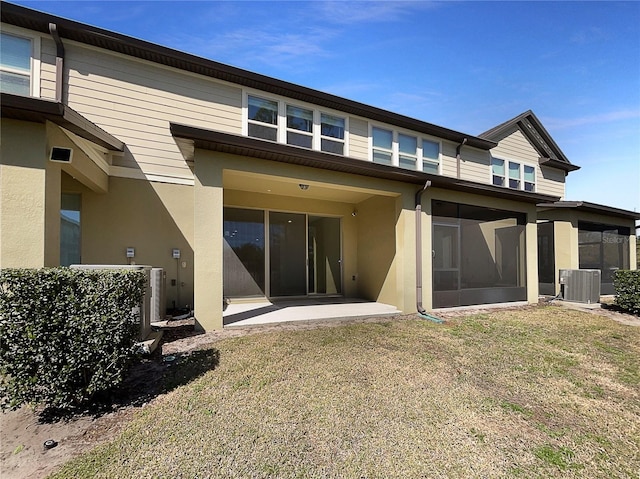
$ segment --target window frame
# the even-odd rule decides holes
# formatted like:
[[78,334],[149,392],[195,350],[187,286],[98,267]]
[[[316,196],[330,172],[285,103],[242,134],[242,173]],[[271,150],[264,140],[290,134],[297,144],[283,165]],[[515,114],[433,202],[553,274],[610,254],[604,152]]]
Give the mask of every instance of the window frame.
[[[390,166],[394,166],[412,171],[418,171],[425,172],[424,164],[426,162],[437,166],[437,173],[426,172],[428,174],[434,174],[441,175],[442,167],[442,140],[417,133],[412,131],[402,130],[397,130],[386,125],[376,124],[369,122],[369,161],[374,162],[374,146],[373,137],[374,129],[389,131],[392,133],[392,146],[390,150],[386,149],[384,151],[392,153]],[[417,147],[415,155],[408,155],[400,150],[400,136],[415,138]],[[438,154],[436,159],[424,157],[424,145],[425,141],[438,146]],[[414,168],[407,168],[401,165],[401,156],[415,156],[415,162]]]
[[[420,160],[420,171],[425,172],[424,167],[424,163],[427,162],[432,164],[436,164],[437,168],[437,175],[442,175],[442,140],[431,137],[426,137],[424,136],[420,138],[419,152]],[[437,144],[438,148],[438,157],[436,161],[431,158],[425,158],[424,153],[424,141],[432,143]]]
[[[370,125],[369,141],[370,145],[369,152],[370,150],[370,161],[374,163],[387,165],[388,166],[398,166],[398,158],[397,153],[398,149],[397,138],[397,134],[394,130],[380,126]],[[390,148],[386,148],[377,146],[374,146],[374,129],[391,133],[391,144]],[[389,155],[390,163],[381,163],[375,161],[375,154],[376,150],[385,155]]]
[[[504,157],[491,155],[490,172],[490,183],[491,185],[514,190],[535,193],[537,190],[537,170],[536,166],[520,160],[515,160]],[[502,162],[504,174],[500,175],[494,172],[494,164],[499,161]],[[533,175],[533,181],[527,181],[525,174],[526,168],[531,168]],[[517,165],[518,177],[512,177],[510,173],[512,170],[510,165]],[[502,178],[502,184],[495,184],[495,177]],[[511,186],[512,181],[517,182],[517,187]],[[527,185],[532,185],[530,190]]]
[[[276,103],[278,113],[277,124],[270,126],[277,131],[275,142],[286,145],[301,148],[342,156],[347,156],[349,145],[349,117],[346,113],[325,109],[320,109],[316,105],[291,101],[287,98],[276,97],[259,91],[243,89],[242,108],[242,136],[268,141],[273,141],[255,136],[249,136],[249,124],[261,124],[269,127],[269,124],[259,122],[249,119],[249,98],[254,97]],[[289,127],[287,111],[288,107],[311,111],[313,120],[310,132]],[[341,118],[344,122],[343,138],[322,135],[322,114],[332,117]],[[299,134],[311,137],[311,148],[287,142],[288,133]],[[322,149],[322,140],[326,140],[342,144],[342,154]]]
[[[25,39],[30,41],[30,54],[29,91],[29,96],[39,98],[40,94],[41,46],[41,36],[33,34],[34,32],[10,25],[3,24],[1,33],[20,38]],[[0,71],[4,71],[11,73],[23,74],[23,72],[16,72],[9,68],[4,68],[0,63]]]

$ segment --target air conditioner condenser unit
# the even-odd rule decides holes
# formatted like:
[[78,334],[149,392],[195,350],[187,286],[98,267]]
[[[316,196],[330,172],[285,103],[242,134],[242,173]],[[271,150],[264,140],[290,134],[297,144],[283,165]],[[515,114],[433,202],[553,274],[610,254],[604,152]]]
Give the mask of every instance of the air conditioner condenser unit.
[[577,302],[591,304],[600,302],[601,272],[599,269],[579,269],[575,270],[567,269],[560,269],[559,279],[562,290],[562,298],[566,301]]

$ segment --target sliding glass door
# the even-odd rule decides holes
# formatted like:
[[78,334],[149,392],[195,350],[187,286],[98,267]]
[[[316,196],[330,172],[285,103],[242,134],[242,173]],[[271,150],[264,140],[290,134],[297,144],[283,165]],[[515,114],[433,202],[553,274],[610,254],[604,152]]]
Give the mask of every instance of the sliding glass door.
[[270,295],[274,297],[285,296],[301,296],[307,294],[306,279],[306,215],[291,213],[269,212],[269,259]]
[[341,230],[341,219],[301,214],[225,207],[224,212],[224,293],[226,297],[243,297],[260,296],[279,297],[342,294]]

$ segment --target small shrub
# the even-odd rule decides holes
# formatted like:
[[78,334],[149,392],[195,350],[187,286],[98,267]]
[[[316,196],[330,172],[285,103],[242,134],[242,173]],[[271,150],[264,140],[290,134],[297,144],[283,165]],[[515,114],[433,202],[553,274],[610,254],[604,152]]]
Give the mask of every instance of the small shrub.
[[108,390],[122,382],[124,374],[135,355],[134,347],[139,331],[139,315],[133,308],[140,305],[146,279],[140,271],[72,270],[65,268],[35,269],[7,269],[0,271],[0,408],[16,409],[24,404],[39,404],[60,409],[72,409],[87,401],[98,392]]
[[616,292],[615,297],[615,304],[622,309],[636,315],[640,314],[640,270],[628,271],[630,270],[617,270],[614,276],[613,284]]

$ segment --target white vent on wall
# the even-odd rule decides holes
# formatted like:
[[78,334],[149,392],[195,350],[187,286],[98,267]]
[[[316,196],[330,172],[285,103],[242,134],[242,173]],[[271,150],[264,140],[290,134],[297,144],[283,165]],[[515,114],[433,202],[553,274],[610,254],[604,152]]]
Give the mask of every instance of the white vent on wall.
[[67,163],[71,163],[73,154],[73,150],[71,148],[61,147],[55,147],[55,146],[51,148],[49,160],[54,162]]
[[564,300],[568,301],[586,303],[599,303],[600,299],[601,271],[597,269],[589,269],[575,270],[561,269],[559,273],[560,283],[562,286],[562,295]]

